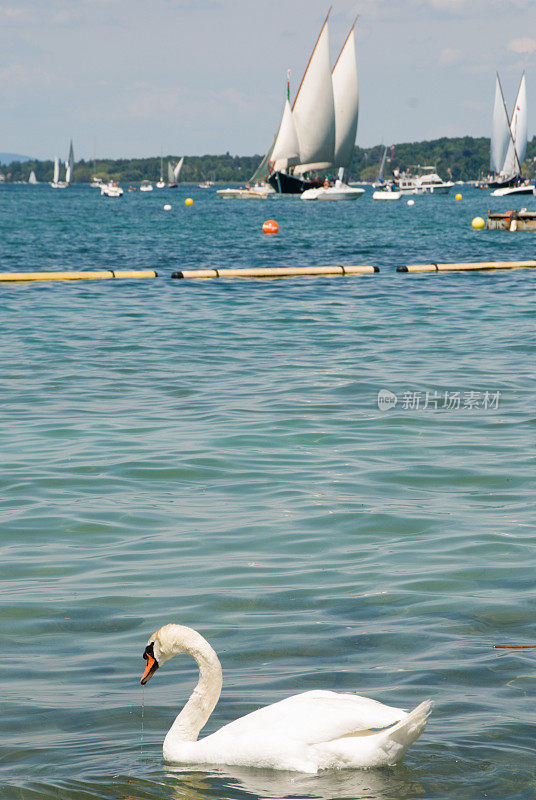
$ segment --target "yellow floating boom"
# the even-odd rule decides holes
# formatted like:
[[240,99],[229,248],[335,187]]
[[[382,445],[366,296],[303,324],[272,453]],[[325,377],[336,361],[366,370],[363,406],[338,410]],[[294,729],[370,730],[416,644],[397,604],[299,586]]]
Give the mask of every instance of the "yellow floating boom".
[[0,282],[48,281],[116,279],[129,278],[153,278],[158,277],[158,273],[154,270],[117,270],[105,269],[107,270],[79,271],[33,272],[14,272],[0,273]]
[[502,261],[497,262],[480,262],[458,263],[442,263],[414,264],[397,267],[397,272],[406,273],[433,272],[458,271],[481,270],[497,270],[529,268],[536,268],[536,261],[514,261],[510,262]]
[[337,266],[284,267],[262,268],[231,268],[196,270],[184,270],[173,272],[171,277],[175,279],[200,279],[223,278],[276,278],[305,276],[334,275],[340,276],[362,274],[371,274],[379,272],[379,268],[375,266],[364,265],[360,266]]

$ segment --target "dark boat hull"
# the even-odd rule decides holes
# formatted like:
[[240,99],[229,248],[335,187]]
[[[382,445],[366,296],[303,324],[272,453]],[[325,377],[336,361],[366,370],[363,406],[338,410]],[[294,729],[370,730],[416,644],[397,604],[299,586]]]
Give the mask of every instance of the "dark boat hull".
[[297,176],[290,175],[286,173],[276,171],[271,174],[268,179],[269,184],[273,187],[276,192],[280,194],[300,194],[308,189],[317,188],[321,185],[321,181],[317,180],[309,181]]
[[490,189],[507,188],[515,186],[518,180],[519,180],[517,176],[512,176],[511,178],[504,180],[494,180],[488,181],[487,186]]

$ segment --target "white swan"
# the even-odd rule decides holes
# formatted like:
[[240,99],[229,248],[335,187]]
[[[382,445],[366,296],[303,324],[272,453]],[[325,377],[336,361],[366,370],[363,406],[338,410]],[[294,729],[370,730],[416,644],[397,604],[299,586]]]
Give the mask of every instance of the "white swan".
[[391,765],[398,761],[423,730],[431,708],[430,701],[423,702],[410,713],[360,696],[320,690],[301,693],[255,711],[226,725],[216,732],[198,741],[198,735],[210,716],[219,698],[222,685],[222,671],[218,657],[208,642],[195,629],[168,623],[149,638],[143,657],[148,662],[140,683],[145,684],[160,666],[179,653],[186,653],[194,658],[199,668],[199,681],[188,701],[176,718],[164,740],[163,753],[166,761],[185,764],[237,765],[253,767],[263,767],[312,773],[331,768],[361,768]]

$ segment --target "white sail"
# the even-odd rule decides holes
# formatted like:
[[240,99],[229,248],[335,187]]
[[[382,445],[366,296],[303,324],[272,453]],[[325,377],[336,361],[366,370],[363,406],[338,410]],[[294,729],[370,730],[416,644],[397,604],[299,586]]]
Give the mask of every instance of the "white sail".
[[335,167],[347,169],[350,164],[354,150],[357,130],[358,116],[358,77],[355,50],[354,24],[351,29],[340,53],[332,73],[335,116],[335,145],[333,162]]
[[35,172],[34,170],[31,170],[28,181],[29,184],[36,184],[38,183]]
[[56,155],[54,163],[54,168],[53,183],[58,183],[59,181],[60,165],[59,159]]
[[305,72],[292,109],[300,150],[300,163],[295,169],[295,174],[301,174],[312,169],[322,169],[331,167],[333,163],[335,142],[335,117],[333,91],[330,64],[328,23],[326,18]]
[[502,173],[508,177],[521,174],[521,168],[525,155],[527,143],[527,104],[525,75],[523,74],[517,95],[510,123],[510,136],[508,148],[502,169]]
[[274,163],[274,170],[287,170],[289,166],[298,163],[300,155],[300,148],[292,111],[290,105],[288,98],[285,103],[281,122],[272,153],[271,159]]
[[168,184],[174,183],[175,182],[174,177],[174,172],[173,167],[171,162],[168,162]]
[[511,138],[509,123],[502,90],[498,73],[496,79],[495,97],[493,111],[492,129],[490,149],[490,171],[494,174],[498,175],[503,171],[506,155]]
[[173,174],[175,182],[178,182],[180,174],[184,161],[184,157],[182,157],[179,161],[175,166],[173,172]]
[[65,183],[70,184],[74,168],[74,163],[75,161],[74,156],[74,152],[72,140],[71,139],[68,157],[66,163],[66,174]]

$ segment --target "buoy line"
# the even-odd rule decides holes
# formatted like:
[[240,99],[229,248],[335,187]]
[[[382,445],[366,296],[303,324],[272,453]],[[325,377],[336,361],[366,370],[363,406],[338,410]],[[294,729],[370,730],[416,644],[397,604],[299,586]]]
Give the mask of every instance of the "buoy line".
[[517,261],[505,262],[474,262],[452,263],[437,263],[433,262],[426,264],[414,264],[396,267],[396,271],[400,273],[439,272],[452,271],[489,270],[499,270],[529,268],[536,268],[536,261]]
[[159,276],[157,270],[118,270],[106,269],[104,270],[68,271],[42,272],[14,272],[0,273],[0,282],[20,282],[82,280],[96,280],[138,278],[154,278]]
[[363,274],[373,274],[379,272],[379,267],[367,265],[347,266],[330,266],[253,268],[231,268],[196,270],[182,270],[173,272],[171,276],[174,279],[200,279],[223,278],[274,278],[308,276],[335,275],[341,276]]

